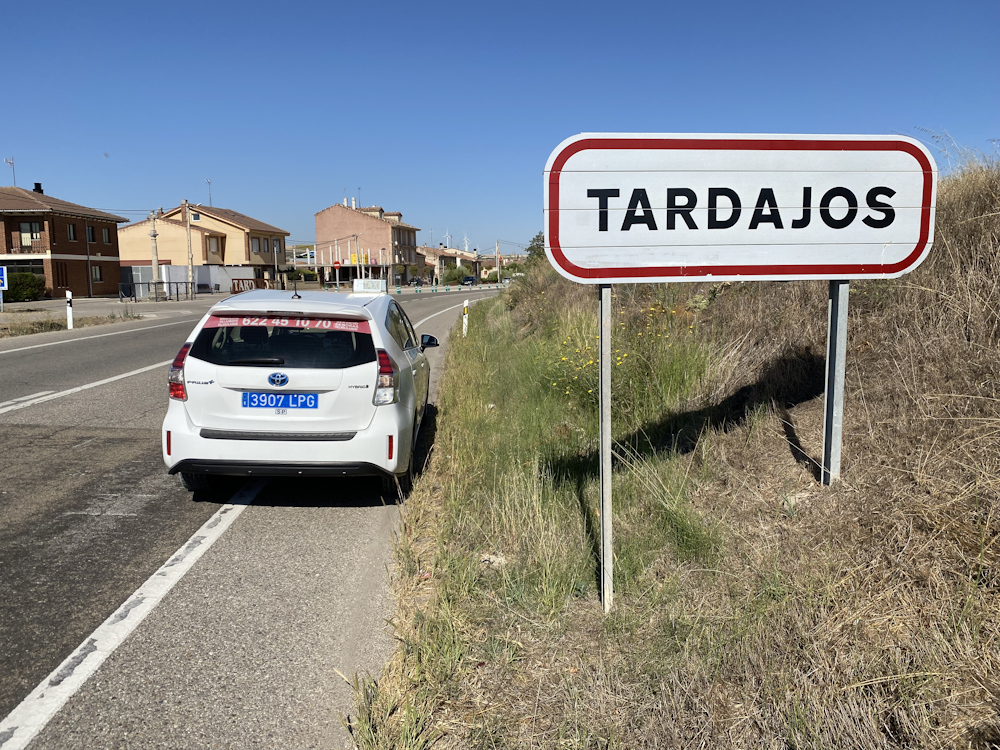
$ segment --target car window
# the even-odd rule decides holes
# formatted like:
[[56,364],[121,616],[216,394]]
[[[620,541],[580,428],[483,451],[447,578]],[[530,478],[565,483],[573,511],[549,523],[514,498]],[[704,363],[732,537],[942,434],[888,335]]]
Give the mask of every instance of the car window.
[[394,302],[391,303],[387,312],[386,327],[392,337],[403,350],[414,347],[414,343],[410,337],[410,333],[403,321],[403,316],[402,312]]
[[[300,320],[256,318],[213,318],[199,333],[188,356],[217,365],[302,368],[321,369],[341,369],[376,361],[377,357],[368,324],[327,320]],[[336,330],[338,324],[353,330]]]
[[411,347],[416,347],[419,340],[411,323],[403,310],[400,307],[400,312],[404,324],[408,333],[409,339],[411,343]]

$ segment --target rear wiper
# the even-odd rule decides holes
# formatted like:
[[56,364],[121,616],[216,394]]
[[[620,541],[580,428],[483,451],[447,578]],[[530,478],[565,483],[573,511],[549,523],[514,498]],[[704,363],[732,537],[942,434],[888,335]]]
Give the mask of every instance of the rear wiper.
[[250,358],[231,360],[227,363],[231,365],[248,364],[260,364],[279,365],[284,364],[285,359],[278,357],[263,357],[261,358]]

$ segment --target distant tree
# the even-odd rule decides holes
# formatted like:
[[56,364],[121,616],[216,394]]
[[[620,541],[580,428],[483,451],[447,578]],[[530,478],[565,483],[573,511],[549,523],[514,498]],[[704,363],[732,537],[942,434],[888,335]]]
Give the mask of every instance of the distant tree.
[[540,259],[545,257],[545,242],[543,232],[538,232],[531,241],[527,248],[527,253],[530,260]]

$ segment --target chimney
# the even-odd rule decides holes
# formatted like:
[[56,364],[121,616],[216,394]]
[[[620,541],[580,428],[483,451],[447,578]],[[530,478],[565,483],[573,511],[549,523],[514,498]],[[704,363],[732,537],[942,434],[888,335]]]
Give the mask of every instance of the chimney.
[[44,192],[42,188],[42,183],[38,182],[35,182],[33,192],[40,194],[44,194]]
[[356,201],[355,197],[351,197],[351,207],[352,209],[356,209]]
[[344,207],[347,207],[348,205],[348,199],[345,195],[343,203]]

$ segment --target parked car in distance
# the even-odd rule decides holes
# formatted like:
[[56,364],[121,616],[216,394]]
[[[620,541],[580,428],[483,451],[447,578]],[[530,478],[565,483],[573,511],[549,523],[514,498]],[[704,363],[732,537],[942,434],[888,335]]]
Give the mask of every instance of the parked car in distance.
[[212,476],[381,476],[385,492],[408,492],[413,473],[413,452],[427,403],[430,371],[424,349],[439,345],[432,335],[418,338],[403,309],[388,295],[254,290],[221,301],[196,325],[169,368],[169,406],[162,428],[162,455],[170,474],[178,474],[187,490],[209,489]]
[[477,281],[476,277],[472,276],[464,276],[460,284],[462,286],[470,286],[476,285]]
[[408,280],[408,286],[423,286],[423,279],[419,277]]

